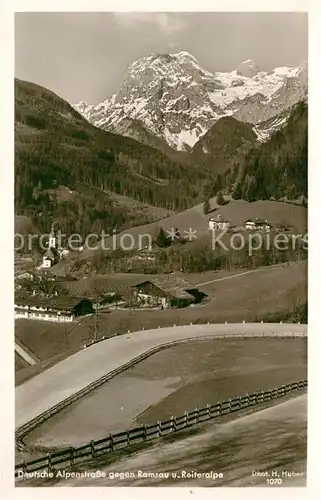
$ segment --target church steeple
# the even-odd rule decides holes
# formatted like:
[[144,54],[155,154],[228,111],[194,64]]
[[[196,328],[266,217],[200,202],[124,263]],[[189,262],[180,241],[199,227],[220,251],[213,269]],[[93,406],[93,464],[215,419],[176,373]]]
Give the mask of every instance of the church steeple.
[[55,229],[55,225],[53,221],[51,228],[51,231],[49,237],[49,242],[48,247],[51,248],[55,248],[57,247],[57,243]]

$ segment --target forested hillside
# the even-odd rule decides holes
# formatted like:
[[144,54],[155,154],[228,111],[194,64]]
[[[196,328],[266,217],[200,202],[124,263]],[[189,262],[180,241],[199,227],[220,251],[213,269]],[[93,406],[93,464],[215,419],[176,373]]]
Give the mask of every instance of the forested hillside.
[[252,150],[248,153],[229,170],[221,184],[226,191],[233,192],[233,199],[243,199],[249,201],[261,200],[273,198],[278,199],[285,197],[289,199],[296,199],[302,196],[307,199],[308,169],[308,107],[305,102],[301,102],[294,106],[288,121],[285,127],[274,133],[269,141]]
[[205,135],[200,138],[191,151],[190,155],[194,161],[202,164],[204,168],[209,169],[217,174],[224,174],[231,160],[235,158],[242,157],[254,146],[258,144],[257,138],[253,130],[253,126],[249,123],[243,123],[232,117],[223,117],[214,124]]
[[[205,134],[189,153],[176,152],[170,156],[159,150],[140,143],[133,139],[110,133],[97,128],[90,124],[65,101],[50,91],[40,86],[19,80],[15,80],[15,214],[28,215],[40,230],[48,230],[52,219],[58,220],[62,231],[86,233],[103,229],[108,231],[115,227],[119,229],[145,223],[152,220],[147,207],[159,207],[173,211],[181,211],[221,192],[232,194],[234,199],[254,200],[307,197],[307,103],[301,102],[295,106],[286,126],[274,134],[268,142],[262,144],[257,141],[250,125],[239,122],[233,118],[222,118]],[[126,203],[117,203],[117,196],[128,196]],[[134,209],[131,200],[141,205]],[[66,193],[61,197],[61,185]]]
[[[156,149],[143,145],[132,139],[103,131],[91,125],[72,108],[68,103],[53,93],[40,86],[19,80],[15,80],[15,205],[16,213],[31,216],[40,227],[44,225],[44,219],[54,217],[68,217],[69,230],[76,230],[75,224],[69,221],[83,221],[82,233],[88,231],[96,220],[109,222],[108,226],[124,226],[129,215],[125,209],[119,210],[108,196],[104,195],[104,191],[125,195],[141,202],[177,211],[182,210],[201,199],[206,175],[194,168],[188,167],[173,161]],[[86,192],[86,203],[82,196],[75,201],[64,201],[62,207],[55,198],[54,193],[48,194],[48,190],[53,190],[62,185],[76,192],[85,188],[100,190],[100,196],[91,196]],[[85,211],[87,219],[86,224],[83,215]],[[132,216],[131,223],[135,222]]]

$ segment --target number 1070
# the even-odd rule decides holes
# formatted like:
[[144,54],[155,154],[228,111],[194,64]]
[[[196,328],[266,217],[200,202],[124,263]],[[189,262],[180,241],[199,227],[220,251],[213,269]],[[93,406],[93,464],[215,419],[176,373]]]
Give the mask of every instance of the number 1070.
[[281,485],[282,483],[282,479],[280,478],[267,478],[266,481],[267,484],[270,485]]

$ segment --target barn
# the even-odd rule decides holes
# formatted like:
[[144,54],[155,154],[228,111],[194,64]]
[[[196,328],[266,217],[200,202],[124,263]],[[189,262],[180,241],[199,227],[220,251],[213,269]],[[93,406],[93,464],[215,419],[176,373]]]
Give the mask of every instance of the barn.
[[180,276],[166,275],[164,276],[146,280],[132,286],[133,294],[133,302],[136,306],[169,308],[176,307],[185,307],[191,304],[201,302],[207,295],[199,291],[196,287]]

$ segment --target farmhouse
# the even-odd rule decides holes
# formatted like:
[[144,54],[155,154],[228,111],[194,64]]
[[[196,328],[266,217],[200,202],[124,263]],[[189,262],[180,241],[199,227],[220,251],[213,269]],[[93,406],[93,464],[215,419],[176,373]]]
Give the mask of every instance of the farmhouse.
[[108,276],[101,275],[92,278],[82,279],[74,281],[61,281],[60,283],[62,288],[71,296],[75,297],[84,296],[89,298],[96,305],[103,306],[114,302],[118,304],[130,301],[131,293],[130,287],[120,281],[121,280],[114,279]]
[[15,279],[18,280],[28,280],[33,281],[35,278],[35,273],[31,272],[33,271],[28,271],[26,270],[24,271],[22,270],[15,273]]
[[166,275],[167,276],[150,279],[139,283],[132,286],[133,294],[133,303],[138,306],[171,308],[172,307],[184,307],[194,303],[200,302],[206,295],[198,290],[195,286],[191,284],[180,276]]
[[93,306],[92,301],[84,297],[56,297],[49,298],[37,296],[30,296],[28,297],[16,294],[14,308],[15,318],[33,319],[46,321],[63,322],[72,322],[77,317],[93,313]]
[[259,219],[260,218],[256,218],[252,219],[248,219],[248,220],[244,222],[244,225],[245,229],[249,230],[264,231],[268,232],[271,230],[272,226],[273,225],[269,224],[267,220]]
[[231,225],[230,221],[229,221],[220,215],[216,215],[218,216],[214,218],[212,216],[209,220],[209,229],[212,230],[227,230],[229,229]]

